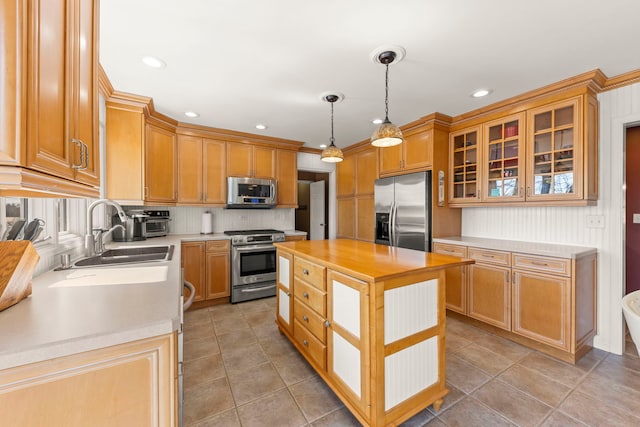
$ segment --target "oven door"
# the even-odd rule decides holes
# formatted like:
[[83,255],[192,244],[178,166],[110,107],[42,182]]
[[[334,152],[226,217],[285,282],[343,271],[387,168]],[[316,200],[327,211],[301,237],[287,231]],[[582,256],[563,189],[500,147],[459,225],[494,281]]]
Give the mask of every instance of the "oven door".
[[256,245],[236,246],[232,248],[232,286],[251,284],[276,280],[276,248],[271,244],[258,244]]

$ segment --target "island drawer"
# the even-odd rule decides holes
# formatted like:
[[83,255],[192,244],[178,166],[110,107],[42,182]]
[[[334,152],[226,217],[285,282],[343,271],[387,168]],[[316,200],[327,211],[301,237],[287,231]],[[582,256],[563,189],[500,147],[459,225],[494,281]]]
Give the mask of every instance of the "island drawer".
[[326,268],[324,267],[299,257],[295,257],[294,264],[294,275],[321,290],[326,290],[325,284]]
[[496,265],[508,267],[511,266],[511,253],[509,252],[500,251],[484,249],[480,248],[470,247],[468,249],[468,257],[477,261],[480,262],[490,263]]
[[437,253],[460,257],[465,258],[467,257],[467,246],[461,246],[449,244],[439,243],[435,242],[437,243],[433,243],[433,251],[431,252]]
[[308,306],[322,316],[326,316],[326,294],[322,291],[295,277],[294,286],[294,294],[300,301]]
[[512,257],[513,259],[513,267],[521,269],[534,270],[539,272],[565,276],[570,278],[571,274],[571,259],[544,257],[517,253],[513,253]]
[[229,245],[229,240],[208,240],[210,241],[206,241],[206,250],[207,252],[216,251],[229,251],[230,246]]
[[301,324],[294,318],[294,338],[308,356],[324,370],[326,367],[326,346],[321,342]]
[[326,329],[324,323],[325,319],[319,315],[296,297],[294,300],[294,318],[323,343],[326,343]]

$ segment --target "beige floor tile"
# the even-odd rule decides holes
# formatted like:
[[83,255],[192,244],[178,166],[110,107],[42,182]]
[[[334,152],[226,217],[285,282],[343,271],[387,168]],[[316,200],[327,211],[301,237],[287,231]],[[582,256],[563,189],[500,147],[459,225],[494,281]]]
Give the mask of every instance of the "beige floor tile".
[[532,427],[537,425],[543,421],[551,411],[551,407],[497,379],[494,379],[474,392],[472,396],[483,403],[490,408],[499,413],[519,426],[524,427]]
[[213,323],[213,327],[217,336],[227,334],[231,334],[235,332],[246,331],[250,329],[250,326],[242,315],[237,316],[239,317],[234,317],[219,319],[214,319]]
[[211,321],[194,324],[184,327],[184,333],[183,338],[185,342],[197,339],[209,338],[215,336],[214,332],[213,325]]
[[249,369],[269,361],[261,346],[257,342],[239,349],[222,353],[223,362],[229,376],[236,376],[245,373]]
[[192,326],[201,323],[206,323],[211,321],[211,317],[209,311],[205,308],[203,309],[193,309],[187,310],[184,314],[184,320],[185,326]]
[[470,393],[491,379],[491,377],[474,366],[460,358],[454,355],[450,356],[447,356],[446,363],[446,378],[449,383],[466,393]]
[[475,343],[473,343],[466,347],[455,355],[480,369],[489,375],[494,376],[505,370],[513,364],[513,361],[489,350]]
[[592,397],[575,390],[562,404],[559,408],[566,414],[588,425],[593,426],[637,427],[640,423],[640,418],[636,418],[629,414],[621,411],[610,403],[598,398]]
[[287,389],[283,389],[263,397],[247,404],[238,407],[238,414],[243,427],[299,427],[307,425],[307,422]]
[[208,418],[193,425],[193,427],[241,427],[241,426],[236,409],[231,409],[209,418]]
[[607,358],[599,364],[593,372],[634,390],[640,390],[640,372],[628,368]]
[[640,374],[629,372],[628,378],[617,378],[614,376],[609,376],[607,372],[595,371],[588,375],[575,390],[601,400],[622,410],[631,413],[636,413],[640,418],[640,388],[635,386],[638,381],[634,381],[629,377],[636,375],[636,380],[640,380]]
[[554,411],[541,425],[541,427],[584,427],[587,425],[580,422],[559,411]]
[[520,360],[533,351],[521,345],[494,335],[488,335],[482,339],[477,341],[476,344],[489,350],[511,361],[515,362]]
[[289,387],[289,390],[308,421],[312,422],[330,413],[343,406],[341,402],[319,376],[314,376]]
[[284,354],[272,357],[270,359],[274,365],[284,382],[288,385],[295,384],[315,375],[315,372],[306,360],[297,351],[293,351]]
[[436,415],[441,413],[468,395],[461,390],[454,386],[447,380],[446,386],[449,392],[445,397],[442,405],[439,411],[434,410],[432,405],[427,408],[432,414]]
[[281,356],[293,352],[297,351],[291,342],[283,335],[279,335],[279,336],[275,338],[271,337],[265,338],[260,337],[259,342],[267,356],[271,358]]
[[276,315],[275,310],[268,309],[270,310],[262,311],[250,312],[243,314],[247,322],[251,327],[255,327],[267,324],[272,324],[275,326]]
[[241,405],[256,399],[280,389],[285,388],[285,385],[278,373],[271,363],[268,362],[263,364],[254,366],[245,370],[245,371],[228,376],[232,391],[234,397],[237,405]]
[[400,427],[421,427],[434,418],[433,413],[428,409],[424,409],[418,413],[408,420],[400,424]]
[[473,342],[453,332],[447,332],[445,338],[446,350],[451,352],[455,352],[459,351]]
[[592,370],[596,366],[603,360],[604,360],[609,353],[605,352],[605,351],[593,348],[578,361],[575,366],[587,372]]
[[438,416],[439,420],[443,422],[448,426],[481,427],[488,427],[512,426],[516,425],[510,422],[494,411],[490,409],[472,397],[467,397],[451,407]]
[[226,377],[223,377],[208,383],[202,384],[185,391],[184,398],[184,415],[183,417],[185,426],[188,426],[219,413],[234,408],[234,401]]
[[520,365],[515,365],[510,368],[501,374],[498,378],[504,382],[534,397],[552,407],[557,407],[570,392],[571,388],[555,381],[551,378],[541,374],[539,371],[532,370]]
[[210,316],[213,320],[217,320],[226,319],[234,317],[242,317],[242,312],[240,308],[237,304],[221,304],[209,307]]
[[185,361],[184,366],[184,384],[185,390],[199,385],[203,383],[210,382],[216,379],[227,376],[225,370],[221,355],[219,353],[212,355],[203,357],[190,361]]
[[287,339],[279,330],[275,322],[268,322],[261,325],[257,325],[251,326],[256,336],[260,339]]
[[220,353],[220,349],[217,341],[215,337],[211,337],[209,338],[205,338],[188,341],[184,343],[184,362],[188,361],[198,359],[198,358]]
[[356,419],[346,407],[343,407],[315,421],[311,425],[314,427],[360,427],[361,423]]
[[468,324],[460,320],[454,318],[448,317],[446,321],[446,333],[452,332],[462,337],[474,342],[483,338],[490,334],[474,326]]
[[640,373],[640,358],[635,357],[626,355],[621,355],[623,356],[612,354],[608,354],[605,360],[607,364],[616,364],[627,369]]
[[428,426],[431,427],[447,427],[447,425],[439,419],[438,418],[434,418],[425,424],[424,423],[424,427]]
[[257,312],[262,311],[271,311],[273,310],[272,306],[268,303],[261,299],[257,299],[259,300],[255,300],[239,303],[237,305],[244,314]]
[[246,329],[218,335],[217,337],[220,348],[222,353],[226,352],[233,351],[250,346],[251,345],[257,343],[257,339],[255,335],[251,329]]
[[569,387],[575,387],[584,377],[586,373],[583,369],[555,359],[538,352],[532,352],[519,362],[520,365],[536,371],[555,380]]

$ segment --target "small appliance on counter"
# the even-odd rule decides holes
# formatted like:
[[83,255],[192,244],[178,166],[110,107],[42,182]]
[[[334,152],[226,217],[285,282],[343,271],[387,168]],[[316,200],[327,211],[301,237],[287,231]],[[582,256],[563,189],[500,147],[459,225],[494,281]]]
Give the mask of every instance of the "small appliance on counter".
[[124,230],[121,228],[114,229],[112,237],[115,242],[126,242],[146,240],[147,233],[146,230],[146,222],[149,216],[141,210],[132,210],[130,211],[126,211],[127,218],[123,223],[118,214],[113,215],[112,219],[112,223],[114,226],[119,224],[123,226]]
[[148,216],[146,220],[146,238],[166,236],[169,232],[169,222],[171,221],[170,214],[170,210],[144,210],[143,212]]

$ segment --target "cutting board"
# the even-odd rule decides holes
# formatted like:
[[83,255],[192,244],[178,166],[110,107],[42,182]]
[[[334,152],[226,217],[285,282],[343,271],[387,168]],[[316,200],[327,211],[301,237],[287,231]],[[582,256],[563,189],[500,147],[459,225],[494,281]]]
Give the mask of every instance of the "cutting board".
[[0,244],[0,311],[5,309],[19,302],[31,294],[31,286],[33,274],[40,257],[30,241],[2,241]]

